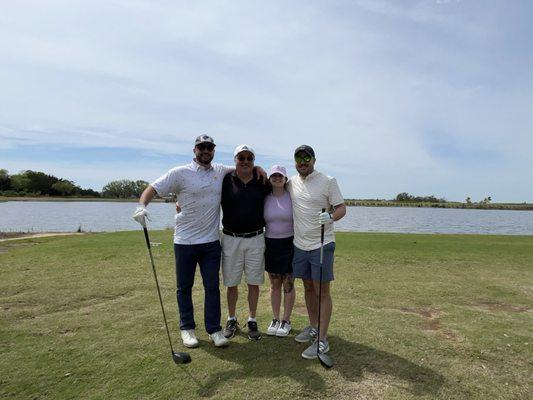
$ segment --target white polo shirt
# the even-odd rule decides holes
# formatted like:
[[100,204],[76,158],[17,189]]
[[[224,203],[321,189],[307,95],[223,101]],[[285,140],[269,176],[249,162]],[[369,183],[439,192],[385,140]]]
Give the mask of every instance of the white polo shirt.
[[173,168],[164,175],[154,181],[151,185],[161,197],[173,193],[177,195],[177,199],[182,211],[176,216],[175,223],[174,244],[198,244],[207,243],[219,240],[220,210],[222,183],[224,176],[236,168],[212,162],[208,170],[193,160],[190,164]]
[[[320,248],[321,244],[321,226],[318,221],[318,216],[324,207],[329,212],[332,206],[337,206],[344,203],[344,199],[341,193],[338,185],[335,179],[325,175],[315,170],[304,179],[298,174],[291,178],[288,182],[287,188],[292,198],[294,226],[294,245],[300,249],[308,251]],[[325,225],[324,245],[335,241],[333,223]]]

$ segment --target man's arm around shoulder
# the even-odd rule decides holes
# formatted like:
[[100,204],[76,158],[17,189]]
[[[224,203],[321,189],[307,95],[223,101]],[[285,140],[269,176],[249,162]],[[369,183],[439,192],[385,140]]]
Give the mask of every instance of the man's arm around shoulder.
[[343,203],[334,206],[334,212],[330,214],[333,221],[337,221],[344,217],[346,213],[346,205]]

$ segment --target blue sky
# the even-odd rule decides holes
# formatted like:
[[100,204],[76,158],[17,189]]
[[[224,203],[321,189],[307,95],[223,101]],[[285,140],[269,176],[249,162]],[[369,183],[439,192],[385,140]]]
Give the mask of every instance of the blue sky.
[[399,191],[458,200],[492,197],[494,201],[533,202],[533,170],[531,163],[533,144],[533,31],[529,19],[533,12],[533,3],[526,1],[461,1],[457,0],[389,1],[372,0],[288,2],[220,1],[30,1],[4,2],[0,16],[0,165],[12,174],[25,169],[41,170],[98,190],[112,179],[154,179],[172,167],[190,161],[194,139],[200,132],[212,135],[217,143],[216,161],[232,164],[232,148],[245,142],[255,148],[259,165],[285,164],[293,173],[292,150],[304,142],[317,150],[317,169],[336,177],[346,198],[393,198]]

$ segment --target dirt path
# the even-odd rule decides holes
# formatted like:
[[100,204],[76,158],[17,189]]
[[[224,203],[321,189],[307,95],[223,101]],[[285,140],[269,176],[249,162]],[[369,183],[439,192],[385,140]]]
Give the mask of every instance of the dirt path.
[[83,235],[87,233],[69,233],[71,232],[65,233],[57,232],[55,233],[20,233],[14,234],[14,237],[10,237],[7,235],[5,235],[9,237],[5,237],[0,236],[0,242],[20,240],[24,239],[44,237],[59,236]]

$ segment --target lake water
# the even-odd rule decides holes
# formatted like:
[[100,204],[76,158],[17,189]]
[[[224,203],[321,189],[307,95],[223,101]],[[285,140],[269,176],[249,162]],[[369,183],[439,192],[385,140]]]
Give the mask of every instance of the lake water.
[[[334,225],[337,231],[376,232],[435,233],[500,234],[511,235],[533,235],[533,211],[479,210],[391,207],[348,207],[347,215]],[[0,202],[0,231],[7,232],[27,231],[34,232],[73,232],[80,228],[84,231],[96,232],[107,231],[136,230],[140,226],[130,218],[137,204],[133,203],[109,202],[55,202],[35,201],[17,202]],[[163,229],[173,227],[173,217],[175,213],[173,203],[151,203],[148,208],[152,220],[149,224],[149,229]]]

